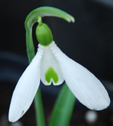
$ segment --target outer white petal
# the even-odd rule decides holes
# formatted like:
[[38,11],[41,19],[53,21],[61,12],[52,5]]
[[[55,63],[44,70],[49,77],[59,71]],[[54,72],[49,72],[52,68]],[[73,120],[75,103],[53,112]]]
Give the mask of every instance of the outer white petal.
[[42,54],[43,50],[40,48],[30,64],[26,69],[20,78],[17,84],[13,93],[11,101],[9,110],[9,114],[8,117],[10,122],[14,122],[21,118],[29,108],[32,103],[38,88],[40,83],[40,64],[42,56]]
[[[62,76],[62,74],[57,61],[52,52],[51,51],[50,46],[46,46],[48,47],[43,47],[43,55],[41,63],[41,78],[42,82],[46,85],[50,85],[51,84],[52,81],[54,85],[59,85],[63,83],[64,79]],[[45,74],[50,67],[53,68],[56,73],[57,73],[58,77],[58,82],[56,83],[55,84],[53,80],[51,77],[51,82],[49,83],[47,82],[45,78]]]
[[52,51],[54,54],[58,62],[62,72],[62,74],[68,86],[73,93],[79,101],[90,109],[96,110],[100,110],[104,109],[108,107],[110,103],[110,99],[106,90],[100,81],[90,72],[84,67],[79,64],[68,57],[53,43],[51,46]]

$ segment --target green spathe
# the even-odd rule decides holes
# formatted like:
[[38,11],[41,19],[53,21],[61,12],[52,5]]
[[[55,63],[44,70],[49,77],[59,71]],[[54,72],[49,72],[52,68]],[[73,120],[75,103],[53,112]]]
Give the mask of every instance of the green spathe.
[[58,75],[57,74],[52,67],[50,67],[45,74],[45,78],[48,83],[52,82],[51,81],[52,78],[55,84],[56,83],[58,82]]
[[53,40],[52,32],[51,31],[47,24],[43,23],[42,23],[38,24],[38,26],[36,28],[36,36],[39,43],[44,46],[48,46]]

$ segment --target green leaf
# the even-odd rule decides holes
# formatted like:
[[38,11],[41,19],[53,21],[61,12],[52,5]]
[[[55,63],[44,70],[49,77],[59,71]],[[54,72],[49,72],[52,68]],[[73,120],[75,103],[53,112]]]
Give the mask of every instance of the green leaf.
[[71,118],[75,102],[76,98],[75,100],[75,97],[69,89],[65,83],[62,88],[58,98],[55,105],[51,116],[50,121],[48,126],[68,126]]

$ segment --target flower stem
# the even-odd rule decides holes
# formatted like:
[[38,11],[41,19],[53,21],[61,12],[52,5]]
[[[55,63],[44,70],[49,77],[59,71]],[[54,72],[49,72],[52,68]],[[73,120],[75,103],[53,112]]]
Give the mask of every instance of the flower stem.
[[37,126],[45,126],[45,118],[43,112],[44,114],[42,100],[41,96],[41,92],[40,88],[39,88],[35,97],[34,102],[35,106],[36,118],[36,122]]
[[[45,126],[45,120],[44,116],[43,105],[41,95],[41,93],[40,86],[35,97],[34,101],[36,113],[36,125],[39,126]],[[26,41],[27,53],[29,61],[29,63],[30,63],[35,55],[34,47],[32,35],[32,27],[26,27]]]

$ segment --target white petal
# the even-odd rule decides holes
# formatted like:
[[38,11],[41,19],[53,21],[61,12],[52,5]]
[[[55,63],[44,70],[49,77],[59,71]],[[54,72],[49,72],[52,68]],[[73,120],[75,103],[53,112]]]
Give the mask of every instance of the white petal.
[[36,93],[39,86],[40,80],[40,65],[42,54],[42,49],[39,49],[37,53],[30,64],[26,69],[20,78],[17,84],[13,93],[11,101],[9,110],[9,114],[8,117],[10,122],[14,122],[21,118],[29,108],[32,103]]
[[54,44],[52,44],[51,47],[52,51],[54,54],[58,62],[62,72],[62,74],[68,86],[72,92],[80,102],[86,106],[90,109],[96,110],[100,110],[104,109],[108,107],[110,103],[110,99],[106,90],[100,81],[90,72],[84,67],[79,64],[68,57]]
[[[46,46],[48,47],[43,47],[43,55],[41,63],[41,78],[42,82],[46,85],[50,85],[51,83],[52,81],[54,85],[58,85],[62,84],[64,80],[62,76],[62,74],[56,59],[52,53],[50,47],[51,46]],[[53,69],[57,76],[58,80],[59,81],[55,82],[54,81],[52,77],[49,78],[50,82],[48,81],[47,83],[46,74],[47,72],[50,68]]]

